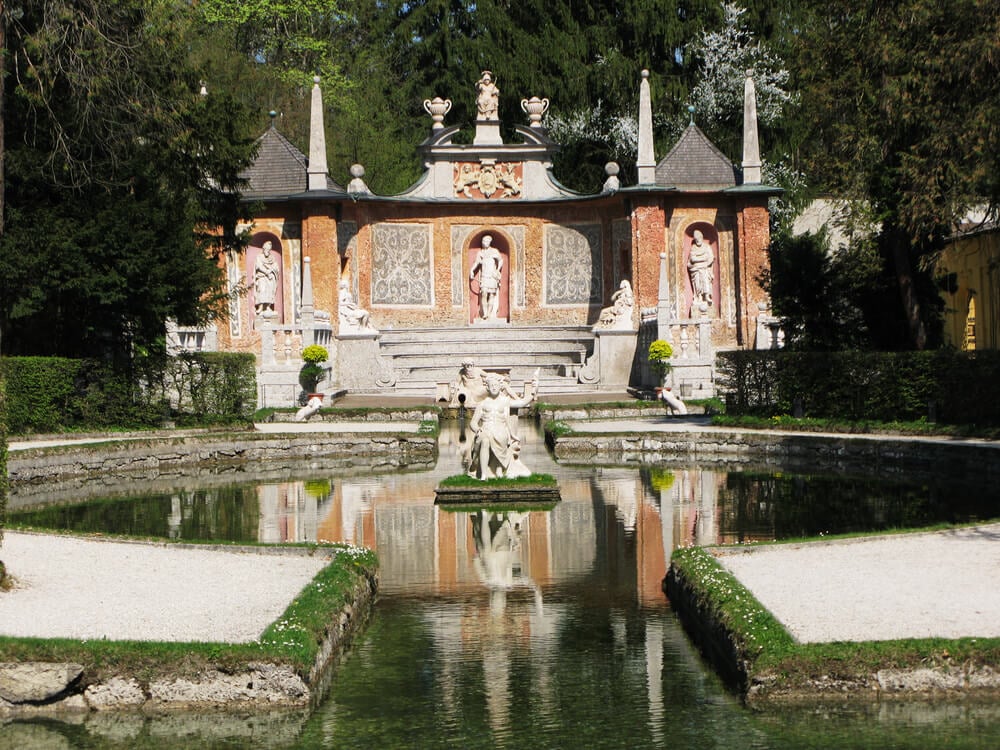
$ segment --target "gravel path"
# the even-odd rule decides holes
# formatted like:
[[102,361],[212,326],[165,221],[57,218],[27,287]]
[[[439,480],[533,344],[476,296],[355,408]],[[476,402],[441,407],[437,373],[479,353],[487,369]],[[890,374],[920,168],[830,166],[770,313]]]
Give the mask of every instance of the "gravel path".
[[0,593],[0,635],[88,639],[231,642],[254,641],[269,624],[278,618],[296,595],[328,561],[327,557],[205,550],[161,544],[101,541],[56,535],[16,533],[5,532],[0,557],[17,583],[13,590]]
[[744,548],[719,553],[718,559],[779,619],[799,642],[855,641],[918,638],[1000,637],[1000,523],[939,532],[861,538],[850,540]]

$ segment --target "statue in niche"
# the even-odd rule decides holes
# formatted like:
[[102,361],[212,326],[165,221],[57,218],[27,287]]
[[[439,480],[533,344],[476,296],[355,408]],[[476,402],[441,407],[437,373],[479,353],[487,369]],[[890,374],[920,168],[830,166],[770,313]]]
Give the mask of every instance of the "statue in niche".
[[470,449],[466,457],[466,468],[469,475],[481,480],[504,477],[509,478],[528,476],[532,473],[520,460],[521,442],[514,430],[514,418],[510,414],[511,409],[529,405],[534,399],[537,392],[539,374],[537,370],[533,380],[526,385],[523,395],[519,398],[512,396],[503,376],[498,373],[486,373],[486,393],[483,400],[476,408],[469,425],[473,437]]
[[479,318],[483,320],[492,320],[496,319],[499,307],[499,294],[503,265],[503,258],[500,252],[492,246],[493,239],[491,235],[485,235],[482,239],[480,249],[470,270],[470,280],[475,280],[477,269],[479,273]]
[[701,302],[708,306],[712,306],[713,300],[714,276],[714,255],[710,244],[704,240],[703,232],[696,229],[693,233],[693,238],[689,253],[688,268],[692,289],[694,302]]
[[477,97],[476,101],[477,109],[477,120],[498,120],[498,102],[499,90],[494,81],[492,72],[488,70],[481,72],[481,77],[476,84]]
[[622,280],[618,289],[611,297],[611,306],[602,309],[598,322],[594,328],[608,330],[629,330],[633,329],[632,318],[634,303],[634,296],[630,281]]
[[254,293],[255,311],[258,315],[267,312],[274,311],[279,272],[279,266],[272,253],[272,241],[266,241],[256,259],[254,266]]
[[347,280],[341,280],[339,284],[339,302],[338,306],[339,318],[339,333],[343,334],[371,332],[377,332],[376,328],[371,324],[369,311],[359,307],[350,291]]

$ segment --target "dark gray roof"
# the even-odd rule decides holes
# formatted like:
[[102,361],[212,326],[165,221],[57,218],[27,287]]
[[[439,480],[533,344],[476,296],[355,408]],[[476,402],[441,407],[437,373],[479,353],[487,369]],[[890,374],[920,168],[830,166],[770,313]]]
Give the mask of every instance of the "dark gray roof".
[[697,126],[691,123],[685,130],[672,150],[657,165],[655,171],[656,185],[673,186],[680,190],[719,190],[734,187],[737,183],[737,171],[734,166]]
[[[254,162],[240,176],[248,181],[242,192],[245,198],[263,200],[270,198],[280,198],[305,192],[308,186],[307,168],[309,159],[272,126],[258,140],[259,148]],[[327,176],[327,190],[343,193],[343,189]]]

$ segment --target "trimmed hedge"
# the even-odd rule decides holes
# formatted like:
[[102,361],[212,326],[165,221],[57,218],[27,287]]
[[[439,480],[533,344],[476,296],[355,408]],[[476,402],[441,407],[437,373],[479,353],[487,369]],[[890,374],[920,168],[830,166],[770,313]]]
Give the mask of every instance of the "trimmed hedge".
[[[7,443],[5,382],[0,371],[0,543],[2,543],[6,519],[7,491]],[[0,585],[5,580],[5,570],[2,561],[0,561]]]
[[195,424],[230,423],[248,420],[256,407],[255,357],[250,353],[197,353],[165,358],[147,358],[135,364],[130,372],[113,369],[108,363],[92,360],[77,360],[53,357],[9,357],[0,359],[0,375],[6,380],[8,432],[15,434],[54,432],[77,428],[156,426],[169,419]]
[[817,418],[886,421],[913,421],[924,419],[953,424],[988,426],[1000,425],[1000,351],[963,352],[944,350],[929,352],[851,352],[805,353],[767,350],[723,352],[717,358],[721,390],[725,393],[727,414],[766,417],[784,414]]

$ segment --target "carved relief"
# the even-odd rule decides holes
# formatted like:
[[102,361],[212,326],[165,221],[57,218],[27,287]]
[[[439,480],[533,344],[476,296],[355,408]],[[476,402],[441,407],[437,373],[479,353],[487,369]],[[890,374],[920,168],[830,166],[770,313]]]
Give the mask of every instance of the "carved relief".
[[382,223],[372,226],[372,304],[429,306],[433,304],[433,292],[430,231],[429,225],[397,224]]
[[503,199],[520,197],[522,192],[523,166],[520,162],[510,163],[482,164],[465,162],[455,164],[454,190],[456,195],[472,199],[491,198]]
[[600,302],[602,285],[601,250],[601,227],[597,224],[566,226],[552,225],[546,226],[545,237],[546,246],[545,259],[545,274],[546,304],[587,304]]

